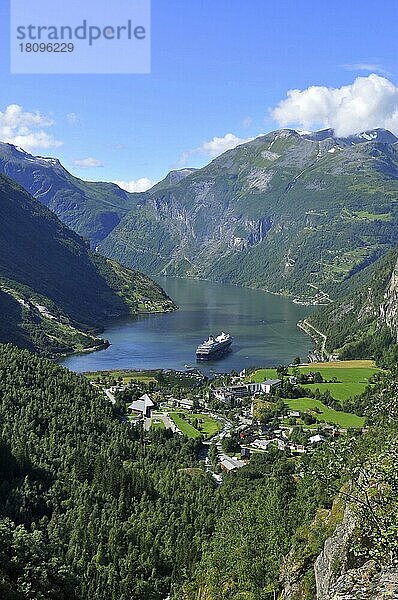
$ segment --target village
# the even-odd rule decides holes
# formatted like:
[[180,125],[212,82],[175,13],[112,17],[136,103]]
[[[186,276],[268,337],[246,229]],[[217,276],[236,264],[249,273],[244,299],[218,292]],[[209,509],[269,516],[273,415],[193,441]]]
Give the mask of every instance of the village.
[[[108,373],[102,376],[99,372],[91,384],[102,389],[108,401],[112,403],[123,421],[146,432],[165,431],[197,440],[200,444],[199,457],[203,462],[204,468],[221,484],[223,473],[236,471],[247,464],[253,456],[271,452],[282,452],[291,457],[313,452],[317,446],[334,440],[352,428],[362,432],[365,425],[364,419],[354,414],[344,412],[340,399],[334,398],[330,390],[338,397],[346,384],[337,378],[354,367],[347,364],[347,368],[333,371],[337,375],[329,379],[324,378],[321,364],[316,365],[312,363],[310,368],[299,368],[298,364],[270,369],[244,370],[240,373],[217,373],[210,382],[199,370],[177,371]],[[367,367],[360,376],[377,377],[377,369]],[[273,378],[261,377],[269,373]],[[363,388],[368,380],[362,379]],[[329,363],[328,376],[332,368]]]

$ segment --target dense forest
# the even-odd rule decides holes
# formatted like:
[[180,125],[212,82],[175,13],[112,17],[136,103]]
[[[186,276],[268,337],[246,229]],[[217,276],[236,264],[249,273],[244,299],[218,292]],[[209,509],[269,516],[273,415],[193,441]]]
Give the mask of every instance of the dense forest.
[[[314,560],[343,514],[345,498],[354,505],[362,524],[356,545],[356,561],[366,561],[370,556],[381,566],[397,561],[397,443],[398,416],[396,404],[398,385],[395,375],[383,374],[380,383],[356,401],[368,419],[369,431],[363,435],[353,432],[300,459],[292,459],[280,451],[254,456],[247,467],[225,476],[220,488],[201,468],[196,456],[200,443],[164,431],[144,432],[121,421],[109,403],[85,379],[36,356],[8,345],[0,347],[0,537],[0,597],[6,600],[82,599],[121,600],[163,600],[167,597],[190,600],[258,600],[271,598],[283,588],[283,565],[293,551],[302,576],[302,598],[314,598]],[[364,501],[361,485],[365,476],[373,480],[374,492]]]
[[386,304],[395,302],[391,292],[388,288],[392,279],[398,256],[398,249],[396,248],[353,277],[347,283],[343,291],[336,289],[336,300],[330,304],[319,309],[309,317],[308,321],[326,336],[326,350],[332,353],[337,351],[341,359],[374,358],[379,364],[388,368],[397,363],[398,349],[394,322],[388,322],[386,318]]

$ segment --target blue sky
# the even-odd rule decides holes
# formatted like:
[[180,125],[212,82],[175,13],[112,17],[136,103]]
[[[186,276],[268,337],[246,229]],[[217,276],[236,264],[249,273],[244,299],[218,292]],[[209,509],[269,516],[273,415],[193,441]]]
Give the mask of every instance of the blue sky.
[[[278,124],[269,111],[285,98],[288,90],[320,86],[335,88],[351,85],[358,76],[366,78],[372,73],[392,83],[389,89],[382,85],[380,105],[386,105],[385,94],[392,106],[398,106],[396,87],[398,83],[396,27],[398,12],[397,0],[369,1],[359,0],[324,2],[309,0],[290,0],[282,2],[259,0],[152,0],[152,70],[150,75],[10,75],[8,41],[8,1],[1,0],[0,14],[2,49],[0,56],[0,112],[10,105],[18,104],[27,112],[39,111],[47,121],[42,131],[63,145],[44,148],[29,148],[33,153],[57,156],[70,171],[86,179],[131,181],[146,178],[156,182],[174,167],[188,165],[201,166],[209,162],[216,152],[237,140],[243,140],[277,128],[285,117],[301,122],[308,103],[312,102],[306,124],[310,127],[318,120],[321,127],[326,122],[321,108],[313,114],[318,92],[329,107],[329,92],[315,90],[315,101],[306,96],[299,96],[300,107],[284,105]],[[384,125],[389,122],[385,114],[379,115],[377,107],[375,118],[365,117],[364,123]],[[73,162],[89,158],[86,165],[100,163],[104,166],[83,169]],[[357,93],[372,96],[372,86],[363,86]],[[339,102],[335,93],[331,104]],[[226,133],[235,136],[226,140]]]

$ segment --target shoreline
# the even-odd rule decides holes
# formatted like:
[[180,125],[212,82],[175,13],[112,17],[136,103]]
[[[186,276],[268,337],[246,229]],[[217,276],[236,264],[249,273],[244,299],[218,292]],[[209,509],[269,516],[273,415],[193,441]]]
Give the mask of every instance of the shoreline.
[[297,327],[306,333],[310,338],[316,342],[317,346],[319,345],[319,336],[322,340],[321,345],[320,352],[322,356],[326,356],[327,354],[326,350],[327,336],[313,326],[305,319],[297,322]]
[[[293,304],[311,307],[312,306],[317,306],[317,304],[308,302],[300,302],[291,295],[273,291],[262,288],[244,285],[228,282],[216,281],[206,278],[175,276],[174,275],[168,276],[156,276],[155,282],[159,284],[159,279],[170,280],[175,279],[187,282],[194,281],[199,281],[222,286],[227,286],[231,285],[237,288],[261,292],[263,294],[269,294],[276,297],[282,297]],[[151,312],[149,311],[144,311],[121,316],[116,316],[107,320],[100,329],[92,331],[92,334],[101,334],[109,326],[115,324],[118,320],[146,318],[163,315],[175,312],[181,308],[171,299],[174,306],[169,306],[164,310]],[[52,361],[59,362],[68,357],[81,356],[88,354],[105,350],[112,345],[109,340],[103,339],[103,343],[96,346],[91,346],[87,348],[62,353],[52,357]],[[307,337],[317,342],[317,338],[309,330],[312,326],[306,322],[306,318],[296,323],[296,326],[304,332]]]
[[204,277],[195,277],[176,275],[165,275],[149,275],[153,278],[176,279],[199,281],[223,285],[229,285],[237,287],[261,292],[285,298],[291,301],[292,303],[305,306],[328,306],[332,301],[327,303],[318,301],[312,302],[308,299],[298,297],[293,294],[273,291],[269,289],[261,287],[246,285],[229,281],[214,280]]
[[164,310],[154,311],[142,311],[135,313],[128,314],[123,316],[122,315],[107,319],[101,327],[94,330],[93,329],[91,334],[85,334],[90,335],[95,339],[97,339],[102,342],[96,346],[85,348],[78,350],[72,350],[55,355],[49,359],[56,362],[64,358],[72,356],[77,356],[81,354],[87,354],[102,351],[100,350],[105,350],[112,345],[108,340],[99,337],[95,338],[95,334],[100,334],[105,331],[106,327],[112,324],[119,319],[129,318],[142,316],[160,315],[167,314],[179,310],[179,306],[173,302],[173,307],[170,307]]

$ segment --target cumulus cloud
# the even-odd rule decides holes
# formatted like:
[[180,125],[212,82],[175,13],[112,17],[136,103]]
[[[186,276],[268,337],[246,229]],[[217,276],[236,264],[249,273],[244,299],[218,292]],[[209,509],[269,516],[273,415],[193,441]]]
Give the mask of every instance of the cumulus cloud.
[[104,167],[104,163],[101,161],[93,157],[86,157],[88,158],[81,159],[77,159],[73,160],[73,164],[78,167],[85,169],[101,167]]
[[385,78],[373,73],[367,77],[358,77],[352,84],[336,88],[320,86],[312,86],[303,90],[296,89],[288,91],[287,98],[281,101],[271,112],[272,117],[277,121],[280,126],[298,126],[305,129],[320,127],[329,127],[334,129],[336,135],[343,136],[378,127],[386,128],[398,135],[398,89],[392,82]]
[[128,181],[116,180],[112,182],[116,184],[121,188],[129,192],[144,192],[154,186],[156,182],[148,178],[145,177],[140,179]]
[[61,141],[55,139],[52,134],[44,130],[54,125],[54,121],[38,112],[32,112],[24,111],[22,106],[16,104],[12,104],[7,106],[3,112],[0,111],[0,139],[4,142],[13,144],[21,147],[27,151],[31,151],[37,149],[45,149],[58,147],[62,145]]
[[178,162],[178,166],[182,167],[187,165],[191,157],[196,156],[201,156],[214,158],[229,150],[234,148],[239,145],[250,141],[254,139],[253,137],[243,139],[231,133],[228,133],[222,137],[215,136],[212,140],[203,143],[198,147],[192,150],[188,151],[182,153]]
[[216,157],[228,150],[232,149],[241,144],[245,142],[249,141],[254,138],[243,139],[231,133],[227,133],[224,137],[214,137],[211,141],[205,142],[198,148],[198,152],[209,156],[210,157]]

